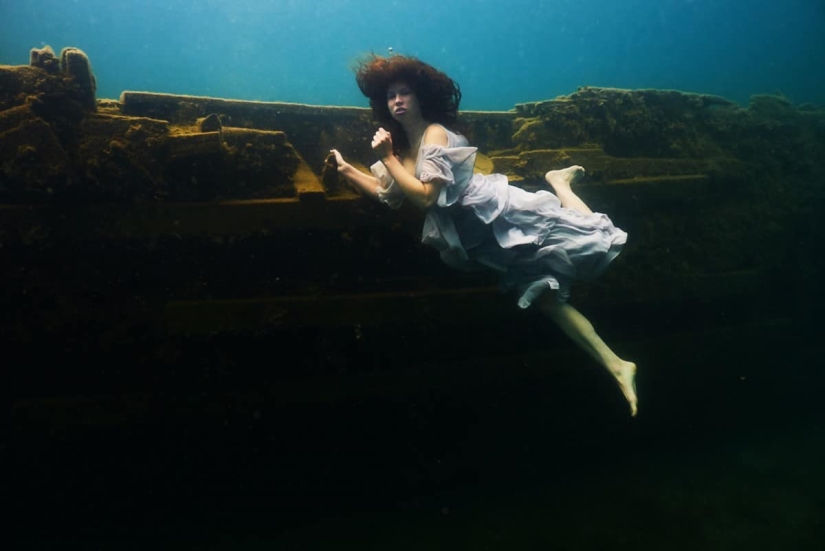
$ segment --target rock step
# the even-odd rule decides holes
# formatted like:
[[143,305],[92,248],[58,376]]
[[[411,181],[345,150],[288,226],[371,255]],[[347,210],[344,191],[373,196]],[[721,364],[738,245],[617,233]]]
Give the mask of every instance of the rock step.
[[[211,300],[180,300],[167,303],[164,314],[167,332],[178,335],[206,335],[219,333],[276,330],[295,327],[370,326],[408,321],[412,311],[416,312],[417,319],[425,318],[465,326],[469,324],[487,324],[502,313],[515,310],[513,297],[499,292],[497,287],[483,287],[423,290],[403,290],[375,293],[338,294],[323,296],[280,296]],[[678,289],[663,286],[646,288],[643,292],[614,296],[611,300],[612,307],[700,299],[707,300],[756,295],[764,290],[765,278],[763,272],[752,270],[695,276]],[[579,294],[577,304],[589,303],[588,294]]]
[[493,166],[483,171],[505,173],[514,181],[540,182],[548,170],[558,169],[573,165],[582,165],[588,173],[583,183],[588,184],[601,182],[630,180],[639,181],[644,178],[656,178],[661,180],[665,177],[680,176],[690,176],[698,174],[712,175],[716,178],[738,180],[747,168],[746,164],[734,158],[709,158],[701,159],[679,158],[650,158],[644,157],[632,158],[608,156],[602,149],[590,147],[586,148],[574,148],[535,150],[524,152],[517,155],[490,155],[489,160]]
[[[47,423],[52,435],[80,427],[143,424],[150,420],[167,423],[171,420],[202,420],[244,414],[250,417],[263,406],[306,404],[326,405],[377,398],[407,399],[445,391],[456,392],[467,391],[469,380],[490,387],[508,380],[529,377],[545,377],[548,371],[582,363],[582,353],[573,347],[535,350],[514,350],[506,353],[456,360],[437,358],[396,369],[356,374],[348,373],[280,380],[275,384],[260,384],[252,389],[247,385],[200,393],[187,388],[171,394],[167,391],[148,390],[73,393],[16,398],[9,406],[9,418],[16,426],[25,427]],[[692,333],[679,333],[636,341],[622,341],[616,344],[644,349],[687,350],[700,341],[706,349],[728,349],[760,343],[793,342],[795,327],[789,318],[775,318],[731,327],[709,326]],[[277,360],[284,362],[282,354]]]
[[[235,235],[254,234],[270,230],[295,230],[348,228],[410,223],[411,228],[420,224],[420,216],[411,210],[390,211],[347,190],[331,197],[321,181],[305,162],[301,161],[294,175],[294,196],[259,199],[191,202],[164,202],[132,204],[64,205],[0,205],[0,228],[9,236],[26,233],[25,228],[40,228],[50,234],[79,239],[92,237],[102,239],[150,238],[166,235],[190,236],[205,235]],[[668,199],[679,200],[695,192],[698,186],[709,184],[710,180],[704,173],[671,176],[654,176],[581,183],[582,189],[587,191],[589,200],[602,196],[619,201],[623,199],[635,202],[646,199],[661,201]],[[528,189],[548,189],[543,180],[539,183],[513,182]],[[636,204],[632,213],[638,214]]]

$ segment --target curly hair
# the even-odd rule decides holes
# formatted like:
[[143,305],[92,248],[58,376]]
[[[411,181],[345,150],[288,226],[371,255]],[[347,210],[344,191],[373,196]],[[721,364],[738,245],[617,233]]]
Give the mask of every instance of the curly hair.
[[372,53],[367,59],[359,60],[355,69],[357,86],[369,100],[374,120],[381,125],[387,127],[393,137],[394,149],[398,152],[407,150],[410,146],[406,135],[401,126],[392,116],[388,108],[386,93],[392,82],[404,81],[417,96],[421,108],[422,116],[425,120],[453,128],[458,125],[458,111],[461,98],[460,86],[447,75],[432,66],[413,57],[394,54],[385,58]]

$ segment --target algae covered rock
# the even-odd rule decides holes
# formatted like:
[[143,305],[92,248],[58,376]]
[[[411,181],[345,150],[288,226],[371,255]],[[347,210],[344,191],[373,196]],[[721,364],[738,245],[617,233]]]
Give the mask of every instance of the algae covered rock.
[[[29,66],[0,67],[0,199],[7,203],[80,203],[277,198],[297,198],[303,192],[314,193],[320,188],[307,169],[298,170],[306,164],[281,130],[233,127],[233,116],[240,122],[258,115],[260,105],[235,111],[218,109],[200,110],[204,102],[198,99],[172,98],[170,111],[133,114],[120,101],[96,101],[96,81],[88,56],[79,48],[67,47],[61,51],[59,62],[51,47],[31,49]],[[167,96],[148,95],[150,105],[162,105]],[[278,123],[282,120],[276,109],[270,118]],[[216,101],[216,107],[224,107],[226,102]],[[189,120],[187,113],[200,118]],[[303,187],[298,191],[298,179]]]
[[40,68],[51,74],[57,74],[60,69],[60,64],[51,47],[47,45],[40,49],[34,48],[30,51],[30,66]]
[[71,78],[77,88],[78,94],[78,99],[83,106],[91,110],[96,110],[96,101],[95,97],[96,89],[96,81],[91,68],[91,64],[88,57],[82,50],[72,47],[66,47],[61,52],[61,69],[63,74]]
[[713,114],[718,110],[738,110],[737,104],[720,97],[663,90],[628,90],[605,88],[583,87],[573,94],[552,100],[516,106],[517,117],[514,138],[517,147],[523,150],[567,146],[576,146],[587,143],[598,144],[608,154],[621,157],[644,156],[654,157],[693,158],[721,155],[722,150],[711,136]]

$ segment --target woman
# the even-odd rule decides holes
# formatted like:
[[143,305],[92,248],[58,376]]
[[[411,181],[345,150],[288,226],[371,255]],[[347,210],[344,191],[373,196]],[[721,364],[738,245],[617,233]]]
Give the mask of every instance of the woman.
[[360,63],[355,76],[362,93],[369,99],[374,118],[381,126],[372,138],[372,148],[380,160],[371,167],[372,177],[348,164],[338,150],[332,150],[339,172],[360,191],[394,208],[408,200],[426,212],[422,241],[438,249],[445,264],[461,269],[489,268],[499,272],[504,287],[518,290],[520,308],[534,303],[576,343],[612,374],[629,404],[631,415],[636,416],[635,364],[619,358],[598,336],[589,321],[567,302],[572,281],[590,279],[602,273],[621,250],[627,235],[615,227],[606,215],[592,212],[570,187],[585,171],[580,165],[547,172],[545,179],[556,194],[543,190],[533,193],[511,185],[503,174],[482,175],[473,173],[476,148],[468,147],[467,138],[455,132],[461,95],[459,86],[445,74],[415,58],[397,55],[385,58],[374,55]]

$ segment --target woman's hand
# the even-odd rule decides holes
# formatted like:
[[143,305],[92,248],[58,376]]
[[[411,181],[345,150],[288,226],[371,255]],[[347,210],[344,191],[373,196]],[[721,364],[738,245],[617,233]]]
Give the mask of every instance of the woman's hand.
[[378,155],[381,160],[383,160],[393,155],[393,147],[391,134],[383,128],[379,128],[373,138],[371,145],[374,152]]
[[334,149],[329,150],[334,156],[337,166],[337,170],[340,172],[344,172],[348,164],[338,150]]
[[[338,173],[352,186],[359,192],[375,199],[378,199],[378,190],[381,188],[380,183],[375,177],[358,169],[346,161],[337,149],[331,149],[330,152],[334,158],[337,168]],[[327,166],[331,166],[332,162],[329,155],[326,160]]]

